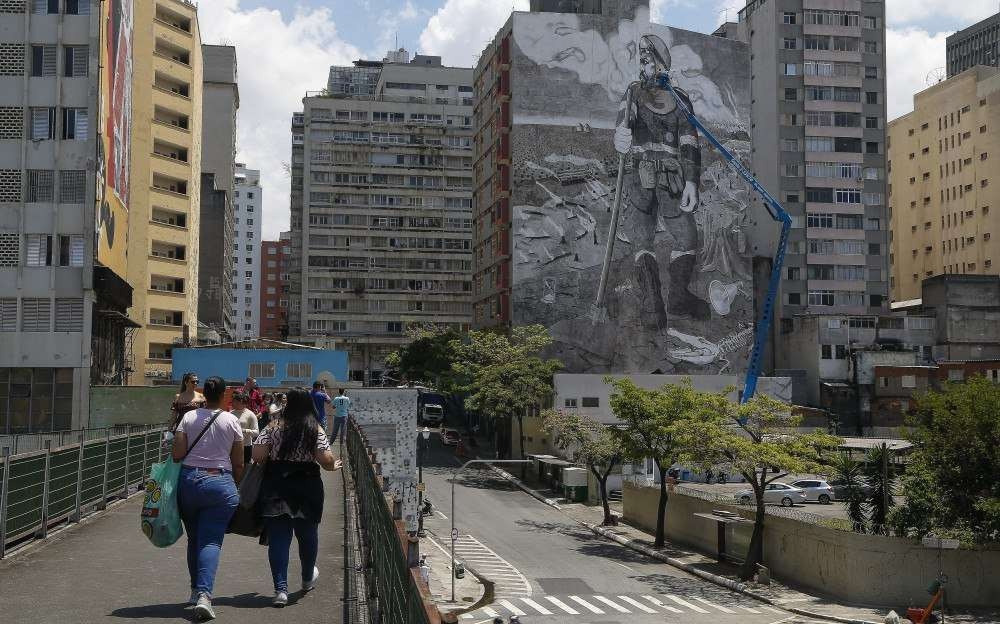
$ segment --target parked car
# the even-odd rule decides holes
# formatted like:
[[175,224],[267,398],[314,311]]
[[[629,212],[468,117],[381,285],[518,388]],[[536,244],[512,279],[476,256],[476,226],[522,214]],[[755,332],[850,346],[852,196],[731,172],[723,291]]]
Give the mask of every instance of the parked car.
[[[839,479],[828,480],[828,484],[833,488],[834,494],[834,500],[844,500],[847,496],[847,487],[844,481]],[[872,486],[860,481],[859,486],[864,496],[870,496],[873,490]]]
[[[806,492],[802,489],[778,482],[774,482],[767,485],[764,492],[764,504],[779,504],[785,507],[790,507],[797,503],[804,503],[806,500]],[[751,504],[754,500],[754,494],[752,490],[748,489],[735,492],[735,497],[738,502],[746,505]]]
[[793,487],[800,488],[806,492],[806,501],[817,502],[824,504],[830,504],[834,498],[834,489],[827,481],[819,479],[801,479],[789,484]]
[[437,426],[442,424],[444,420],[444,409],[441,405],[435,404],[424,404],[422,412],[422,422],[424,426]]
[[454,446],[458,444],[460,440],[460,435],[458,431],[454,429],[445,429],[441,434],[441,440],[443,445],[450,446]]

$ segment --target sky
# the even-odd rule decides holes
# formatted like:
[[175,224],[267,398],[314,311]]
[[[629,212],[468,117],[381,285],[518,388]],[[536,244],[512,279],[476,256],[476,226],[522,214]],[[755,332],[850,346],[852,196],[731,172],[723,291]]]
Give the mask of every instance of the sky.
[[[200,3],[199,19],[203,43],[237,46],[240,98],[238,159],[261,172],[264,206],[263,236],[275,240],[280,232],[288,229],[290,178],[286,168],[291,157],[290,120],[306,91],[324,89],[329,65],[348,65],[358,58],[381,59],[390,48],[404,47],[412,53],[440,55],[448,66],[474,66],[477,56],[513,10],[527,10],[528,0],[207,0]],[[926,87],[929,74],[945,65],[945,37],[998,11],[998,0],[886,0],[888,108],[890,120],[912,110],[912,95]],[[746,4],[741,0],[652,0],[653,17],[658,23],[708,33],[727,17],[735,22],[738,8]]]

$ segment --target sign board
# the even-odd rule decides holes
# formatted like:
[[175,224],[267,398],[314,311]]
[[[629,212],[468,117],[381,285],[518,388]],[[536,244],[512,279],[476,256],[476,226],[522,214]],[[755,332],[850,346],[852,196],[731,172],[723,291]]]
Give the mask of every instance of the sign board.
[[396,445],[396,424],[364,424],[363,429],[368,442],[373,448],[386,449],[393,449]]
[[415,487],[415,488],[418,492],[422,492],[426,490],[426,487],[424,483],[418,483]]
[[960,544],[958,539],[941,538],[934,536],[925,536],[921,541],[925,547],[939,549],[958,549]]
[[453,540],[457,540],[459,535],[459,532],[457,528],[456,529],[452,529],[452,531],[451,535]]

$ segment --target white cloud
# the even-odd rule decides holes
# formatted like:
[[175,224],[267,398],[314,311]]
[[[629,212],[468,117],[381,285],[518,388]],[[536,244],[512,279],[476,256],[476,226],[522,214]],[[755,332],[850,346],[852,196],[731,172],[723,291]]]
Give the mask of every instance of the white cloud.
[[261,170],[264,202],[263,235],[267,238],[276,238],[279,232],[288,229],[290,180],[283,165],[291,159],[290,119],[292,113],[301,109],[301,100],[307,90],[318,90],[325,87],[330,64],[348,64],[361,56],[360,51],[342,39],[328,9],[299,9],[290,20],[284,19],[279,11],[260,8],[243,10],[239,0],[213,0],[199,4],[199,21],[203,42],[207,44],[231,44],[237,47],[240,98],[238,159],[250,167]]
[[420,53],[442,56],[444,64],[453,66],[470,67],[474,66],[479,55],[507,20],[512,10],[525,11],[529,9],[529,0],[446,0],[441,8],[430,18],[426,27],[420,35]]
[[394,50],[398,47],[406,47],[403,42],[397,41],[397,36],[401,25],[406,22],[413,22],[421,18],[425,18],[430,14],[427,10],[419,8],[410,0],[406,0],[398,10],[385,10],[376,21],[379,34],[374,43],[374,47],[368,51],[367,58],[381,59],[387,51]]
[[971,24],[996,13],[998,7],[996,0],[958,0],[954,1],[936,0],[886,0],[886,11],[887,21],[890,27],[897,25],[918,23],[930,24],[939,19]]
[[928,74],[938,68],[942,68],[945,62],[945,42],[948,32],[932,34],[916,28],[894,29],[889,28],[886,35],[887,69],[887,113],[890,121],[912,110],[913,95],[929,86],[927,82]]

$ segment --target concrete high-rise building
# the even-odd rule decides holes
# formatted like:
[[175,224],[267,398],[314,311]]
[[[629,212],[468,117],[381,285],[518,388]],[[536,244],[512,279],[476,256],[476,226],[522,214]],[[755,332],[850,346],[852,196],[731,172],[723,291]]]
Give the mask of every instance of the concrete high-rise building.
[[994,161],[1000,154],[1000,69],[979,65],[932,86],[914,96],[914,110],[889,123],[889,169],[891,224],[891,284],[893,301],[903,301],[921,298],[922,283],[926,278],[946,274],[996,275],[1000,266],[1000,171]]
[[235,323],[235,339],[239,340],[260,337],[261,264],[262,198],[259,170],[249,169],[242,163],[237,163],[234,196],[234,220],[233,257],[235,261],[232,271],[232,306]]
[[[885,309],[888,292],[888,249],[885,172],[886,168],[885,2],[873,0],[750,0],[739,14],[738,36],[749,44],[751,57],[752,133],[752,169],[759,180],[781,201],[794,220],[774,326],[776,332],[790,331],[793,314],[873,314]],[[773,255],[778,228],[763,213],[763,205],[755,199],[757,257]],[[783,348],[777,348],[775,366],[784,369]]]
[[383,63],[373,96],[360,98],[306,95],[302,112],[293,116],[291,239],[293,252],[289,328],[292,341],[349,349],[352,380],[375,383],[381,378],[384,357],[404,343],[409,325],[433,324],[457,328],[470,325],[472,202],[472,70],[441,66],[440,58],[418,55],[410,63]]
[[128,384],[130,363],[129,336],[133,325],[123,315],[131,302],[132,290],[125,278],[129,196],[129,164],[132,15],[131,2],[5,2],[0,13],[0,433],[24,433],[84,427],[88,425],[90,384]]
[[235,243],[234,188],[235,183],[237,120],[239,98],[236,50],[233,46],[202,45],[203,68],[202,93],[202,197],[200,208],[199,247],[198,343],[232,340],[243,323],[233,315],[234,277],[237,271],[254,271],[255,263],[244,264],[238,250],[228,253]]
[[290,289],[289,284],[289,276],[292,264],[291,232],[282,232],[277,241],[261,241],[260,264],[259,271],[261,276],[260,293],[260,309],[259,313],[260,325],[259,337],[283,341],[288,338],[288,317]]
[[946,42],[946,74],[949,79],[977,65],[984,65],[997,67],[1000,62],[1000,12],[947,37]]
[[166,383],[170,381],[172,348],[195,341],[198,327],[199,253],[202,127],[202,53],[196,5],[184,0],[153,0],[135,3],[133,53],[131,194],[128,245],[128,281],[136,289],[129,317],[140,325],[134,342],[136,376],[131,383]]

